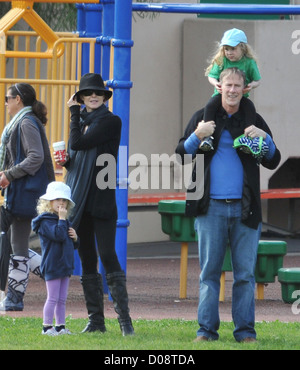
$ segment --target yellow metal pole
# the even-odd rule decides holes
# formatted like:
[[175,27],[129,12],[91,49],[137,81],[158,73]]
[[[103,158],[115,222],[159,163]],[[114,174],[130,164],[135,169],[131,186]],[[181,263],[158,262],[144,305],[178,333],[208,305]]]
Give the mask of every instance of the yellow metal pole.
[[[46,127],[47,136],[49,140],[53,140],[52,136],[51,138],[52,126],[52,121],[53,123],[51,108],[51,85],[47,85],[46,88],[46,94],[47,98],[46,100],[47,104],[48,118],[48,123],[50,123],[51,124],[47,124]],[[52,59],[48,59],[50,60],[47,60],[47,80],[51,81],[52,61]]]
[[92,44],[91,41],[89,44],[89,48],[90,52],[89,52],[90,68],[90,72],[93,73],[94,71],[94,67],[95,61],[94,57],[95,53],[95,43]]
[[219,301],[223,302],[225,299],[225,271],[222,271],[220,281],[220,288]]
[[[25,60],[25,76],[23,77],[28,78],[29,78],[29,60],[27,57]],[[25,48],[26,52],[30,52],[30,38],[31,37],[27,36],[25,38]]]
[[[51,116],[52,120],[51,135],[52,142],[60,141],[58,139],[57,118],[57,106],[54,104],[52,102],[56,101],[56,97],[58,96],[58,90],[56,85],[54,85],[51,90]],[[51,79],[56,80],[54,79],[58,79],[57,70],[57,57],[56,50],[55,48],[52,63],[52,72]]]
[[[5,58],[6,42],[6,37],[4,33],[5,32],[0,32],[0,78],[4,78],[6,74],[6,62]],[[5,92],[5,83],[0,83],[0,132],[2,132],[4,127],[6,109],[5,108],[4,102],[6,90]]]
[[264,284],[262,283],[257,283],[257,299],[259,300],[263,300],[264,298]]
[[[60,141],[62,134],[62,127],[63,109],[63,105],[62,107],[63,101],[63,91],[64,87],[63,85],[59,85],[58,88],[57,117],[57,124],[56,122],[58,129],[58,141]],[[58,67],[59,79],[62,80],[64,79],[63,72],[63,60],[61,57],[58,61]]]
[[180,287],[179,298],[182,299],[186,299],[187,295],[187,275],[188,255],[188,243],[186,242],[182,242],[181,245],[181,252],[180,271]]
[[[19,59],[15,58],[13,60],[13,74],[14,78],[17,78],[18,76],[18,60]],[[13,46],[15,50],[18,50],[19,46],[19,35],[15,35],[17,36],[14,36],[13,41]]]
[[[36,78],[40,78],[41,73],[41,60],[40,58],[36,58],[35,63],[36,66],[35,71]],[[42,41],[41,37],[38,36],[36,39],[35,51],[40,52],[41,52],[41,47]]]
[[[44,3],[76,3],[80,2],[81,3],[99,3],[99,0],[79,0],[81,1],[75,0],[39,0],[33,2]],[[15,0],[11,1],[13,3],[28,2],[28,0],[26,1],[27,0],[22,1],[18,0],[13,1]],[[7,0],[0,0],[0,2],[7,2]]]

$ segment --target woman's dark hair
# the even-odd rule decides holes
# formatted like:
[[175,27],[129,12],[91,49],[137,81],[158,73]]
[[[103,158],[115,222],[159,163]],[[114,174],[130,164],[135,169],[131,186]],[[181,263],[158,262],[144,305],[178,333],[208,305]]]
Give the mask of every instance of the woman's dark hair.
[[43,125],[46,125],[48,119],[47,118],[47,108],[42,102],[37,100],[36,98],[36,94],[35,90],[30,84],[24,83],[18,83],[14,85],[13,85],[8,89],[10,89],[13,96],[15,96],[19,95],[25,107],[26,106],[31,106],[34,114],[39,118]]

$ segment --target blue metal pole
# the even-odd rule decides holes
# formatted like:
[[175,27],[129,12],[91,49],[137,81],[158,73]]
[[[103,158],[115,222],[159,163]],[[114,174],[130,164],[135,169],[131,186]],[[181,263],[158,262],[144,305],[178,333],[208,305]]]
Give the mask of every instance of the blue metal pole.
[[132,3],[132,11],[149,12],[180,13],[209,14],[261,14],[270,15],[274,14],[283,15],[300,14],[300,6],[294,5],[273,5],[251,4],[209,4],[201,3],[193,4],[149,3]]
[[[125,162],[127,168],[128,164],[129,130],[130,102],[130,89],[133,83],[130,81],[131,63],[131,48],[134,42],[131,40],[132,12],[132,0],[115,0],[115,11],[114,38],[111,43],[114,47],[114,69],[113,80],[109,81],[109,86],[114,89],[113,102],[113,113],[121,117],[122,123],[122,128],[119,159],[120,164],[120,155],[126,156]],[[116,239],[116,251],[122,268],[126,273],[127,265],[127,229],[129,225],[128,214],[128,199],[127,178],[123,179],[119,171],[117,173],[119,184],[116,190],[116,194],[118,209],[118,217]],[[124,156],[121,161],[124,163]],[[125,181],[127,186],[123,186]],[[126,175],[129,172],[125,170]]]
[[101,42],[103,46],[102,51],[102,76],[104,81],[109,80],[110,66],[110,44],[114,34],[114,8],[115,0],[102,0],[103,6],[103,34]]
[[[102,35],[102,20],[103,6],[100,4],[84,4],[85,16],[85,32],[81,35],[84,37],[96,38]],[[82,50],[82,75],[86,73],[90,72],[89,67],[90,60],[89,59],[89,45],[83,43]],[[94,72],[99,74],[101,70],[101,45],[96,43],[95,48],[95,57],[94,61],[95,65]]]
[[77,31],[79,35],[79,37],[83,37],[86,28],[85,21],[85,13],[84,4],[76,4],[77,12]]
[[[114,34],[114,8],[115,0],[100,0],[103,4],[103,35],[101,38],[101,43],[103,47],[102,50],[102,77],[105,82],[109,79],[110,69],[110,60],[111,40]],[[103,287],[104,293],[110,293],[107,285],[106,276],[106,272],[102,263],[99,258],[99,272],[101,273],[103,280]],[[109,300],[111,297],[109,294]]]

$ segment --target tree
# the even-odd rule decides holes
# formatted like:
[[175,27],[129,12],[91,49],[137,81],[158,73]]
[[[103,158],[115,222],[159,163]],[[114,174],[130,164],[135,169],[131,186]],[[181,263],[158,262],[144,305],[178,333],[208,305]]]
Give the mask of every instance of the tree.
[[[66,31],[71,32],[76,30],[77,26],[77,9],[75,4],[63,3],[43,3],[35,2],[33,8],[39,15],[50,27],[54,31]],[[11,2],[1,2],[0,11],[0,19],[11,9]],[[149,17],[154,18],[158,13],[138,12],[133,15],[133,18],[136,20],[134,16],[136,14],[138,17],[143,18]],[[161,2],[158,0],[157,1],[151,0],[137,0],[134,2]],[[13,29],[21,29],[20,25],[16,24]],[[22,25],[22,29],[24,29],[23,23]],[[80,4],[80,0],[78,1]]]

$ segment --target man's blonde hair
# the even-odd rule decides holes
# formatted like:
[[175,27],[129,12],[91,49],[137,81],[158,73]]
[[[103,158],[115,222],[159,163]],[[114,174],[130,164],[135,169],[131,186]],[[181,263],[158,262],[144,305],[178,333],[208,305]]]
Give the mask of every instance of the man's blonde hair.
[[236,67],[230,67],[232,68],[228,68],[222,71],[220,75],[220,83],[222,83],[223,79],[231,75],[235,74],[239,76],[239,77],[243,79],[244,85],[245,87],[246,85],[246,76],[245,72]]

